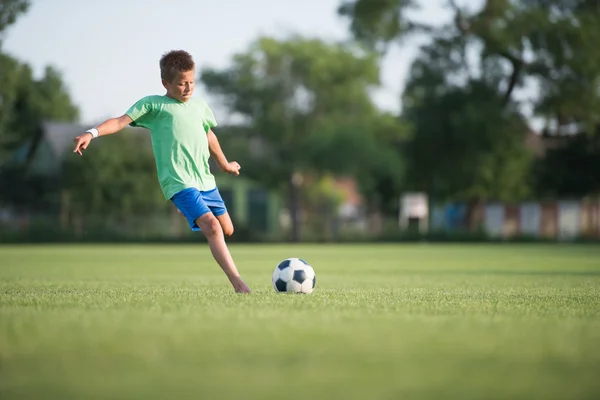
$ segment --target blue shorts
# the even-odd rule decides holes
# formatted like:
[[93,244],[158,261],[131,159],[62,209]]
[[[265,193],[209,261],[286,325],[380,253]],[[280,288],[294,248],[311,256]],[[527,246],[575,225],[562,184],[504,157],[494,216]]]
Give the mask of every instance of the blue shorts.
[[186,218],[192,230],[197,231],[201,230],[195,222],[197,218],[211,211],[217,217],[226,213],[227,211],[225,204],[217,188],[207,191],[201,191],[195,188],[188,188],[177,193],[170,199]]

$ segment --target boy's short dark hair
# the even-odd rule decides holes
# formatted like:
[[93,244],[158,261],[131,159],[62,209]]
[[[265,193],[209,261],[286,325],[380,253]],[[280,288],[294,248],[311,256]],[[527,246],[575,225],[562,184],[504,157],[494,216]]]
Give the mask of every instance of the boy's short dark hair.
[[192,70],[195,66],[192,56],[187,52],[183,50],[174,50],[164,54],[160,60],[161,79],[171,83],[175,77],[180,73]]

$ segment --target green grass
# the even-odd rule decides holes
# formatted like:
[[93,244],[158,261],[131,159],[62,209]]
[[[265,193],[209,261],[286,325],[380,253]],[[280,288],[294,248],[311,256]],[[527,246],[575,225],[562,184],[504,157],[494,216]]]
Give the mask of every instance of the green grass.
[[[590,399],[600,397],[600,247],[560,245],[302,245],[296,246],[236,245],[231,248],[240,270],[255,292],[251,296],[235,295],[204,244],[192,246],[0,246],[0,399],[279,399],[391,399],[409,398],[498,399]],[[313,264],[317,274],[317,287],[313,295],[283,295],[274,293],[269,277],[278,261],[288,257],[301,257]]]

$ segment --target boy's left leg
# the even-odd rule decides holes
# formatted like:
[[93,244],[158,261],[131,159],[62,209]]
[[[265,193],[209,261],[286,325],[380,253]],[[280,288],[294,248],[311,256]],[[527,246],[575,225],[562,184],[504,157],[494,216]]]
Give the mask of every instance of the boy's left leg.
[[[225,212],[227,213],[220,215],[216,217],[222,229],[225,236],[227,237],[232,236],[234,231],[234,227],[231,219],[229,213]],[[184,216],[184,214],[180,211],[182,210],[177,209],[177,211],[180,215]]]
[[[203,192],[198,192],[201,200],[210,210],[217,219],[225,236],[228,237],[232,236],[234,232],[234,226],[225,204],[217,188],[212,190]],[[187,219],[191,224],[193,230],[201,230],[200,227],[195,224],[195,219]],[[178,208],[177,203],[181,203],[178,201],[174,201],[178,213],[187,218],[184,212]]]
[[232,235],[234,231],[233,223],[218,189],[216,188],[207,192],[202,192],[202,199],[212,212],[217,219],[222,229],[225,236],[228,237]]
[[228,212],[224,212],[226,213],[216,216],[216,217],[222,229],[225,236],[228,237],[233,235],[234,229],[232,221]]

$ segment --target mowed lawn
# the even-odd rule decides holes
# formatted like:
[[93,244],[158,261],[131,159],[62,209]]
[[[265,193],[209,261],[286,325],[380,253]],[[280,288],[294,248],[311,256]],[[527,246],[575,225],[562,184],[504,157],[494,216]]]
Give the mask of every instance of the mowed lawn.
[[[4,399],[324,399],[600,399],[600,246],[550,245],[234,245],[231,249],[241,271],[254,292],[248,296],[234,294],[204,245],[0,246],[0,397]],[[313,295],[275,294],[270,277],[279,260],[298,256],[313,264],[318,282]]]

